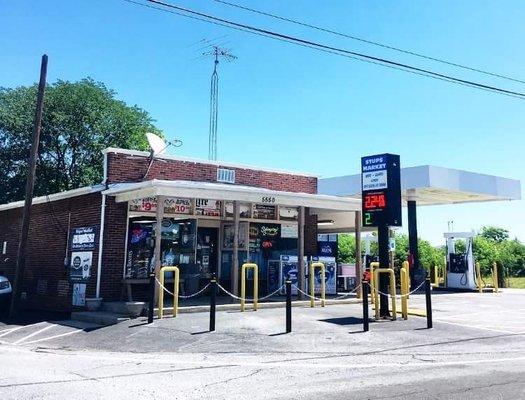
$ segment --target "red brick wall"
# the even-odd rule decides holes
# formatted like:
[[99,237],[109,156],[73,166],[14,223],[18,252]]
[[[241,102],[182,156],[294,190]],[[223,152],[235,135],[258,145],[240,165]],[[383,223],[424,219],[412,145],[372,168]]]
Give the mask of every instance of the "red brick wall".
[[[63,311],[71,310],[72,290],[72,285],[69,281],[69,269],[63,264],[66,256],[68,221],[71,214],[71,228],[86,226],[99,226],[100,220],[100,213],[101,193],[95,193],[62,200],[33,205],[28,241],[26,265],[22,287],[22,292],[26,292],[26,299],[22,300],[21,306],[34,309],[41,309]],[[7,255],[2,257],[0,264],[0,271],[4,271],[8,278],[13,282],[16,262],[21,222],[22,208],[0,211],[0,244],[7,240]],[[96,281],[98,246],[94,250],[91,276],[87,284],[86,296],[94,296]],[[4,262],[5,257],[9,259]]]
[[[149,157],[139,156],[133,156],[121,153],[108,153],[108,183],[120,182],[139,181],[153,179],[176,180],[185,180],[207,182],[216,182],[218,165],[197,162],[160,159],[155,159],[146,177],[144,178],[149,162]],[[235,168],[224,166],[224,168],[236,170],[236,184],[258,187],[282,191],[312,193],[317,193],[317,177],[305,176],[243,168]]]

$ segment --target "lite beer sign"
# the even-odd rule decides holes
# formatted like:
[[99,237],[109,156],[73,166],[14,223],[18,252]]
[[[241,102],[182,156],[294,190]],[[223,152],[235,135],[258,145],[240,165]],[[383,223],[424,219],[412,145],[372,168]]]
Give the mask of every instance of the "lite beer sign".
[[401,198],[400,175],[400,163],[398,155],[388,154],[378,155],[363,157],[361,161],[362,205],[362,220],[363,226],[401,226]]

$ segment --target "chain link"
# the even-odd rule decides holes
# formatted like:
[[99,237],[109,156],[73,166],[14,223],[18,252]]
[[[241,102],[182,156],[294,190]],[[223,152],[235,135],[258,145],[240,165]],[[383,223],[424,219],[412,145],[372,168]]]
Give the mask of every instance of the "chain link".
[[[198,291],[192,294],[188,295],[178,295],[179,298],[186,299],[191,298],[197,296],[205,291],[210,285],[210,283],[208,283],[208,284]],[[169,290],[156,278],[155,279],[156,281],[161,288],[166,292],[172,296],[175,296],[174,293]]]
[[[238,300],[243,300],[243,298],[235,295],[227,290],[223,286],[218,283],[217,282],[217,286],[225,293],[231,297]],[[285,285],[282,285],[277,289],[273,292],[268,295],[265,296],[257,299],[259,301],[267,299],[271,297],[280,291]],[[252,302],[255,300],[252,298],[244,298],[244,301]]]
[[[398,299],[400,299],[404,297],[407,297],[416,292],[425,284],[425,281],[422,282],[422,283],[410,292],[406,294],[402,294],[398,295],[396,294],[395,298]],[[375,292],[376,292],[381,295],[387,296],[391,296],[391,294],[382,292],[376,289],[372,286],[371,286],[369,282],[365,283],[369,286],[372,294]]]

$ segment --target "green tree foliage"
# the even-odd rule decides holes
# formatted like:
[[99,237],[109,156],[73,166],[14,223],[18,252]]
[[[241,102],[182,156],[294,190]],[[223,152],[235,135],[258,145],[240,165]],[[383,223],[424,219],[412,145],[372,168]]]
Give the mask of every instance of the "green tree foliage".
[[[143,150],[148,149],[145,133],[149,131],[160,134],[148,113],[136,106],[129,106],[116,98],[116,93],[103,84],[87,78],[77,82],[59,81],[46,87],[35,191],[35,196],[72,189],[101,182],[102,176],[102,150],[109,146]],[[37,85],[26,87],[0,88],[0,180],[2,187],[0,194],[0,203],[23,199],[35,108]]]
[[480,236],[488,240],[495,242],[500,243],[509,239],[509,234],[508,230],[502,228],[491,226],[484,226],[481,231],[479,235]]

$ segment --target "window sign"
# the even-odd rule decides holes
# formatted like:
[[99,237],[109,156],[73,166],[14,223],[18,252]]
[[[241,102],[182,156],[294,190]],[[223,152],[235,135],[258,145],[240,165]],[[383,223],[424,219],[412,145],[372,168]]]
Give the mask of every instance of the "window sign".
[[298,219],[298,208],[296,207],[290,207],[280,206],[279,209],[279,218],[280,220],[291,221],[297,221]]
[[95,226],[90,227],[86,227],[72,228],[70,236],[70,250],[95,250],[97,227]]
[[298,238],[298,224],[294,223],[295,224],[282,224],[281,227],[281,238]]
[[217,200],[207,199],[201,199],[197,198],[195,206],[196,207],[195,214],[198,215],[207,216],[220,217],[221,213],[221,202]]
[[164,212],[167,214],[191,214],[191,200],[188,198],[166,198],[164,202]]
[[253,204],[253,218],[256,219],[275,220],[277,219],[276,214],[276,206],[272,205],[260,204]]
[[[250,218],[251,216],[251,207],[249,203],[240,203],[239,206],[239,217],[242,218]],[[233,218],[233,202],[225,202],[225,216],[228,218]]]
[[[167,214],[191,214],[191,200],[187,198],[165,198],[164,203],[164,212]],[[134,212],[149,212],[154,213],[157,209],[157,201],[156,197],[145,197],[147,198],[135,199],[129,201],[129,211]]]

